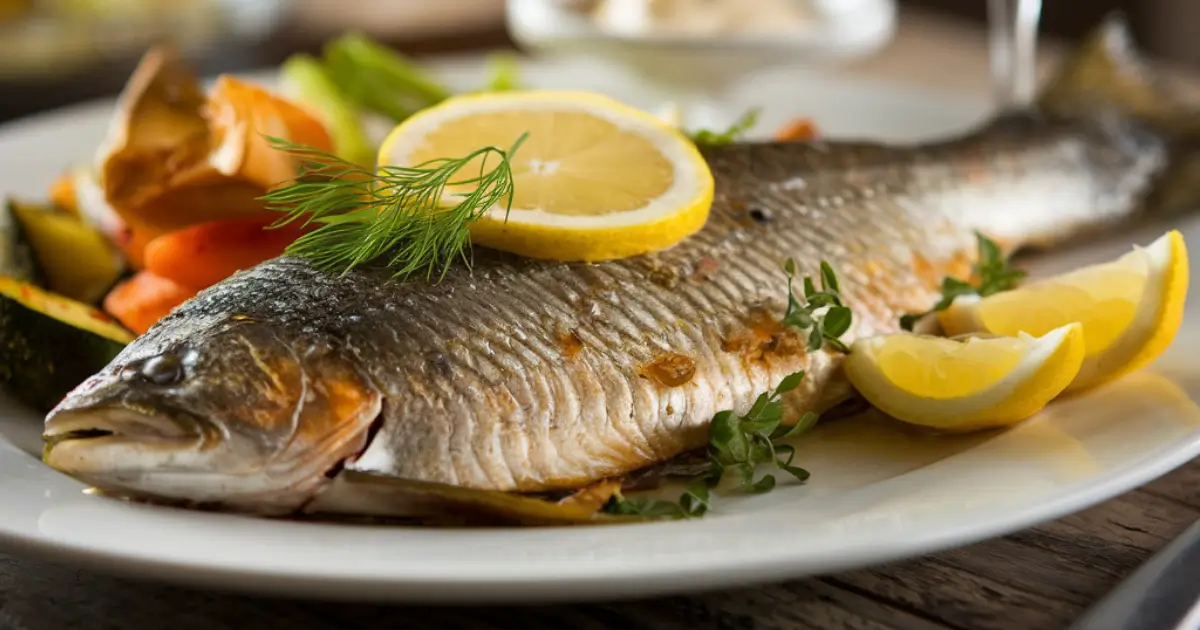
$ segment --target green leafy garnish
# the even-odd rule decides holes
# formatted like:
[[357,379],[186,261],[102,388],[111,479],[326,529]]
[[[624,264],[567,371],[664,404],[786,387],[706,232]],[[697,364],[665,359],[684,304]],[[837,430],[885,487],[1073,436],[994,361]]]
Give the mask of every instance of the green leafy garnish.
[[799,435],[816,424],[819,415],[808,411],[792,426],[782,424],[782,394],[797,388],[806,374],[802,371],[787,376],[771,391],[760,395],[747,413],[740,416],[729,410],[719,412],[711,422],[708,449],[711,465],[705,481],[710,486],[716,486],[728,471],[737,474],[743,490],[754,493],[762,493],[775,488],[775,476],[767,474],[755,480],[756,468],[761,464],[772,464],[801,481],[807,480],[809,472],[792,464],[795,452],[794,447],[777,442]]
[[721,411],[714,416],[709,428],[708,469],[700,476],[703,484],[690,484],[677,502],[643,497],[627,498],[617,492],[601,510],[607,513],[655,518],[691,518],[705,515],[711,506],[709,489],[718,486],[726,474],[731,472],[737,474],[742,491],[764,494],[776,486],[775,475],[768,473],[756,479],[758,467],[763,464],[771,464],[803,482],[811,476],[808,471],[792,464],[796,449],[782,441],[798,436],[815,425],[819,418],[818,413],[806,412],[791,426],[782,424],[783,411],[782,396],[800,385],[806,374],[802,371],[786,376],[772,391],[759,395],[746,414],[738,415],[730,410]]
[[521,90],[520,69],[516,57],[508,53],[496,53],[488,57],[489,77],[485,91],[494,92]]
[[650,518],[669,518],[674,519],[693,518],[703,516],[709,508],[709,489],[703,485],[695,485],[688,488],[681,496],[678,502],[642,497],[626,498],[619,492],[615,493],[601,511],[612,514],[638,516]]
[[820,278],[821,290],[817,291],[811,276],[803,279],[804,301],[799,300],[793,289],[793,282],[796,271],[795,260],[789,259],[783,264],[788,280],[788,307],[783,319],[783,324],[807,333],[807,347],[810,352],[818,351],[826,343],[842,352],[850,351],[839,338],[851,328],[853,319],[852,312],[841,300],[839,284],[832,268],[825,260],[820,262]]
[[[483,147],[463,157],[433,159],[411,167],[385,166],[373,171],[313,148],[270,137],[274,148],[296,154],[302,162],[301,176],[293,183],[275,190],[262,197],[269,209],[288,214],[274,224],[275,228],[295,221],[321,226],[292,242],[285,253],[309,259],[320,268],[340,274],[384,256],[397,277],[405,277],[422,272],[428,277],[444,275],[456,258],[466,260],[464,253],[469,244],[469,226],[492,208],[502,204],[507,214],[512,202],[513,182],[510,159],[528,135],[524,133],[507,151],[494,147]],[[457,202],[447,206],[443,198],[448,187],[467,187],[456,194]],[[477,160],[478,170],[462,171]],[[489,167],[489,158],[499,161]]]
[[944,310],[950,306],[957,297],[964,295],[976,295],[984,297],[1015,288],[1018,282],[1026,276],[1027,272],[1011,267],[996,243],[980,233],[976,232],[977,244],[977,260],[973,267],[973,276],[978,279],[978,285],[948,276],[943,279],[941,290],[941,299],[928,311],[903,315],[900,320],[901,329],[911,331],[918,320],[929,314]]
[[732,143],[740,136],[751,129],[757,122],[760,112],[760,108],[753,108],[743,113],[730,127],[720,133],[703,129],[687,133],[696,145],[722,145]]
[[434,105],[451,96],[451,92],[431,77],[420,67],[403,56],[359,33],[349,33],[329,42],[324,48],[324,60],[330,77],[346,95],[363,108],[374,111],[399,123],[416,112]]

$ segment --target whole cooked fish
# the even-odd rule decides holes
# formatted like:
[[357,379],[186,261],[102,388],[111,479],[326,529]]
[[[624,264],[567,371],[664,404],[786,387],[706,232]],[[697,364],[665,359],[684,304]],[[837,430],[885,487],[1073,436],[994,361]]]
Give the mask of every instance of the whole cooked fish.
[[900,314],[929,307],[943,275],[966,276],[973,261],[976,229],[1011,249],[1049,245],[1197,200],[1180,169],[1191,118],[1148,80],[1130,52],[1122,23],[1108,21],[1027,112],[1007,113],[967,136],[914,147],[845,142],[737,144],[705,150],[716,180],[716,199],[705,229],[687,241],[657,254],[597,264],[563,264],[477,251],[473,269],[456,268],[440,283],[392,280],[387,269],[367,268],[342,276],[320,272],[301,259],[278,258],[231,277],[181,306],[60,403],[47,417],[45,462],[111,494],[269,514],[312,512],[419,514],[467,504],[486,512],[520,511],[523,520],[572,520],[595,511],[562,512],[559,505],[527,494],[570,490],[646,468],[705,445],[709,420],[720,410],[745,411],[756,396],[802,368],[808,378],[784,399],[788,420],[804,411],[826,409],[851,395],[835,352],[806,352],[803,338],[778,324],[786,306],[785,258],[813,271],[822,258],[831,262],[856,321],[846,340],[897,330]]

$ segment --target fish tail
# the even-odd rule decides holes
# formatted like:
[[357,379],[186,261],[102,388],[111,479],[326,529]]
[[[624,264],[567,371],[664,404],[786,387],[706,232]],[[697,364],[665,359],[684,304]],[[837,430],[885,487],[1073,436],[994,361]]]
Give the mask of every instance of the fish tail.
[[1144,60],[1135,43],[1126,20],[1120,12],[1114,12],[1092,31],[1045,85],[1036,102],[1036,109],[1046,114],[1069,118],[1115,116],[1135,124],[1165,140],[1168,154],[1166,164],[1142,210],[1156,214],[1194,210],[1200,207],[1200,98],[1185,93],[1181,85],[1175,85]]
[[1114,111],[1171,132],[1200,131],[1200,122],[1194,104],[1190,104],[1144,61],[1134,42],[1127,21],[1120,13],[1112,13],[1091,32],[1060,67],[1041,92],[1036,106],[1043,111],[1061,116],[1091,116],[1104,111]]

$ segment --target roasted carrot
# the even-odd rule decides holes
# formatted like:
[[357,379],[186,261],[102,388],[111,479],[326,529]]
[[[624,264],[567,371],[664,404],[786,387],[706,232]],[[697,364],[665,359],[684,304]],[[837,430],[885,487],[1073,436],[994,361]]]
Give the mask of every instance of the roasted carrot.
[[286,247],[303,233],[302,229],[293,225],[272,229],[265,229],[269,223],[260,219],[240,219],[209,222],[195,225],[160,236],[149,243],[145,249],[145,269],[157,275],[198,290],[217,283],[241,269],[247,269],[259,263],[282,254]]
[[67,171],[59,176],[52,184],[50,190],[50,199],[56,206],[76,216],[79,216],[75,186],[74,175],[71,171]]
[[799,118],[791,121],[778,130],[775,135],[775,139],[779,141],[804,142],[814,140],[817,136],[817,129],[814,123],[809,118]]
[[145,269],[144,258],[146,246],[160,234],[148,227],[131,227],[126,225],[114,236],[114,242],[126,259],[132,269],[137,270]]
[[145,333],[153,324],[166,315],[175,307],[195,295],[196,291],[143,270],[115,287],[104,299],[104,310],[114,317],[130,330],[138,334]]

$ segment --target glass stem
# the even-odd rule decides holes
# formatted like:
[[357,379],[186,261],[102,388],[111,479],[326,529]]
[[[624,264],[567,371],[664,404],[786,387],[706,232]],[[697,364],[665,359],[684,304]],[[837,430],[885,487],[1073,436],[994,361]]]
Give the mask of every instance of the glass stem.
[[1027,107],[1035,97],[1037,34],[1042,5],[1041,0],[988,0],[989,52],[997,104],[1001,109]]

